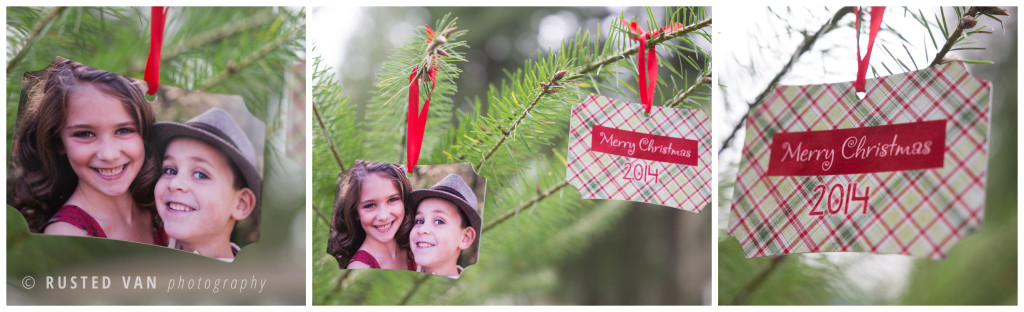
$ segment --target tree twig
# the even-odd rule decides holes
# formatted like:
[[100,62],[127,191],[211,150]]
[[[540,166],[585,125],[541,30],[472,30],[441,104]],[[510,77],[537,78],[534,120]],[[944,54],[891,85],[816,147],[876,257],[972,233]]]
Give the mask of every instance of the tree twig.
[[768,267],[764,269],[748,284],[742,289],[740,291],[734,299],[732,303],[734,305],[740,305],[745,304],[749,301],[751,294],[759,288],[767,278],[772,273],[778,268],[780,263],[788,257],[783,256],[776,256],[771,258]]
[[49,28],[54,19],[64,11],[67,7],[57,7],[52,10],[41,20],[36,24],[26,40],[24,45],[11,60],[7,65],[6,72],[9,73],[25,56],[32,46],[36,43],[43,32]]
[[509,129],[499,129],[502,133],[501,137],[489,150],[474,167],[474,171],[479,172],[483,164],[492,157],[495,152],[499,149],[509,136],[513,134],[516,129],[535,107],[544,96],[552,93],[552,87],[554,87],[556,83],[564,77],[566,71],[560,71],[552,76],[548,83],[542,86],[542,90],[534,97],[533,101],[529,104],[512,124]]
[[748,109],[727,137],[719,149],[719,156],[726,149],[734,138],[736,134],[743,125],[747,117],[754,108],[770,93],[773,88],[803,54],[809,51],[820,36],[834,29],[840,19],[847,14],[853,12],[853,7],[843,7],[835,13],[831,19],[820,27],[812,36],[806,36],[789,60],[777,74],[773,78],[766,87],[755,99],[752,103],[748,104]]
[[528,208],[534,204],[550,196],[555,192],[569,184],[568,181],[564,180],[545,191],[544,191],[525,202],[516,208],[509,211],[489,222],[482,227],[481,234],[493,227],[504,222],[519,212]]
[[[501,146],[513,132],[517,127],[533,109],[542,97],[548,94],[551,87],[563,77],[556,74],[534,99],[518,117],[507,132],[503,130],[502,136],[494,146],[492,146],[482,159],[473,168],[478,171],[482,166]],[[573,70],[571,73],[563,74],[571,77],[589,73],[603,66],[637,53],[639,46],[617,53],[604,59],[593,62],[579,68]],[[670,40],[705,27],[712,23],[712,19],[709,18],[700,22],[665,33],[663,33],[648,40],[646,45],[650,46]],[[692,93],[681,95],[682,97],[673,102],[673,105],[680,102]],[[694,90],[700,83],[699,81],[695,86],[691,86],[690,90]]]
[[263,25],[279,17],[278,15],[270,12],[264,12],[264,14],[259,15],[229,24],[223,26],[196,36],[192,36],[181,44],[173,46],[162,54],[162,60],[167,60],[172,59],[193,49],[206,46],[247,30],[255,28]]
[[[712,17],[702,21],[665,33],[659,35],[647,40],[646,46],[650,47],[657,44],[670,40],[700,29],[712,24]],[[632,48],[612,55],[604,59],[593,62],[581,68],[577,71],[573,71],[569,76],[574,76],[590,72],[600,67],[638,53],[639,45]]]
[[313,204],[312,207],[313,209],[321,220],[322,221],[329,227],[331,226],[330,220],[326,218],[319,210],[315,204]]
[[685,99],[694,94],[699,87],[705,84],[710,84],[711,80],[711,75],[709,74],[696,81],[691,87],[686,90],[682,91],[674,97],[673,101],[665,107],[675,107],[680,105]]
[[[334,289],[332,292],[327,294],[328,299],[333,297],[334,294],[339,294],[344,288],[344,283],[348,278],[351,274],[353,270],[345,269],[341,275],[339,275],[335,282]],[[333,257],[330,258],[334,259]]]
[[[965,25],[962,21],[963,17],[957,21],[955,30],[951,33],[944,45],[936,55],[930,65],[933,66],[941,64],[944,57],[959,40],[965,29]],[[964,16],[976,17],[978,14],[978,7],[971,7],[965,12]]]
[[414,282],[413,286],[410,290],[405,293],[399,303],[399,305],[406,305],[411,298],[418,290],[421,286],[429,277],[433,276],[433,274],[422,273]]
[[320,128],[322,131],[323,135],[327,142],[329,148],[333,155],[335,159],[337,164],[342,172],[346,171],[345,167],[338,153],[331,137],[330,133],[328,133],[327,128],[319,111],[317,103],[314,102],[313,109],[315,115]]
[[264,46],[253,54],[241,60],[236,64],[229,64],[228,68],[212,78],[205,81],[197,90],[205,90],[226,80],[233,75],[241,71],[272,52],[290,40],[297,34],[305,31],[305,24],[303,23],[290,31],[287,35],[282,36]]

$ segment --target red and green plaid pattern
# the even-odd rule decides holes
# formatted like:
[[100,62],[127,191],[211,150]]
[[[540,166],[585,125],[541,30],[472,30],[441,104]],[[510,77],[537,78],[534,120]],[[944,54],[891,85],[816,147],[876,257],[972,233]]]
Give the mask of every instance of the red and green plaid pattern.
[[[570,137],[568,149],[567,181],[578,189],[583,198],[616,199],[645,202],[674,207],[689,211],[697,212],[710,201],[711,191],[710,148],[711,144],[708,127],[709,121],[707,116],[702,110],[653,107],[650,116],[646,116],[644,106],[627,102],[617,103],[611,99],[591,94],[587,99],[572,108],[570,119]],[[628,131],[694,140],[698,142],[698,165],[694,166],[639,159],[591,151],[591,135],[594,124]],[[622,179],[626,169],[638,163],[647,168],[659,171],[656,181],[644,181]]]
[[[951,63],[916,71],[867,81],[867,96],[859,102],[850,83],[798,86],[777,86],[746,122],[746,138],[734,193],[728,232],[739,240],[748,258],[792,253],[849,251],[904,254],[942,259],[959,239],[979,229],[982,222],[988,149],[987,140],[991,83],[972,78],[961,63]],[[947,120],[943,168],[822,176],[766,176],[770,144],[774,133],[841,129],[937,120]],[[809,212],[820,193],[813,189],[818,185],[846,185],[857,184],[857,196],[863,195],[866,187],[871,189],[869,213],[862,213],[859,205],[850,208],[854,213],[810,216]]]

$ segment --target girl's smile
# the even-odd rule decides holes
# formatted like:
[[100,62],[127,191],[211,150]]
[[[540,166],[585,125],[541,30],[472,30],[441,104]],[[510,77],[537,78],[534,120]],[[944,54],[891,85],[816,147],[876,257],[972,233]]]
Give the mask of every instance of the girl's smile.
[[366,233],[366,238],[384,243],[393,241],[398,228],[404,218],[404,204],[398,191],[392,181],[375,174],[369,174],[362,183],[359,200],[356,208],[358,212],[360,223]]
[[121,177],[124,170],[128,164],[117,167],[109,168],[92,168],[100,174],[102,178],[110,180],[115,180]]
[[72,92],[67,105],[67,115],[64,128],[60,132],[63,153],[67,156],[70,166],[79,178],[78,188],[89,193],[95,192],[109,196],[121,196],[127,194],[128,188],[140,171],[145,155],[144,145],[135,121],[129,114],[120,100],[99,90],[91,84],[82,84]]

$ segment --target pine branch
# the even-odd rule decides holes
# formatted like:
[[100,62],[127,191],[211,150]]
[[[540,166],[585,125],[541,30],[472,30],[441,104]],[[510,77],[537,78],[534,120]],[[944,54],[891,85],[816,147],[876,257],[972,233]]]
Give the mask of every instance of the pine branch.
[[280,37],[264,46],[259,50],[243,59],[236,64],[229,64],[227,69],[210,79],[209,79],[196,90],[206,90],[226,80],[269,54],[286,43],[291,42],[294,36],[305,31],[305,25],[304,23],[294,28],[286,35]]
[[317,207],[316,204],[312,204],[312,207],[314,211],[315,211],[319,218],[322,222],[329,227],[331,223],[330,222]]
[[433,274],[422,273],[415,281],[411,289],[404,294],[398,305],[406,305],[413,295],[419,290],[421,286],[429,277],[433,276]]
[[564,77],[566,71],[562,70],[554,74],[547,84],[542,84],[542,89],[534,98],[530,105],[529,104],[513,123],[509,129],[499,129],[502,133],[502,137],[492,146],[486,154],[474,167],[474,171],[479,172],[482,166],[502,145],[510,135],[516,131],[518,127],[545,95],[553,94],[556,90],[551,89],[556,87],[556,83]]
[[[684,35],[688,33],[693,32],[712,24],[712,18],[708,18],[704,20],[666,33],[661,33],[653,38],[647,40],[646,46],[651,47],[658,44]],[[603,66],[638,53],[639,45],[637,46],[621,52],[612,55],[604,59],[593,62],[581,68],[577,71],[572,72],[571,76],[581,75],[595,70]]]
[[734,127],[721,146],[719,150],[719,156],[727,148],[736,135],[740,128],[742,128],[746,119],[752,110],[769,94],[776,84],[780,81],[781,77],[787,73],[795,62],[805,53],[809,51],[820,37],[822,35],[834,29],[840,19],[847,14],[853,12],[853,7],[843,7],[835,13],[831,19],[820,27],[817,32],[810,36],[806,36],[789,60],[767,85],[765,89],[758,95],[752,103],[748,104],[748,110]]
[[[368,105],[365,120],[377,120],[389,126],[370,129],[368,136],[372,142],[371,148],[377,150],[379,155],[396,155],[397,163],[406,163],[406,144],[395,144],[395,142],[403,143],[407,141],[407,132],[408,114],[402,113],[403,118],[396,118],[394,111],[405,111],[408,104],[406,100],[410,83],[410,75],[415,67],[420,85],[421,101],[429,97],[431,103],[429,116],[448,115],[454,107],[452,98],[458,89],[454,82],[462,71],[453,63],[466,61],[463,50],[468,47],[465,41],[459,39],[468,32],[455,28],[455,18],[450,18],[450,12],[435,22],[436,32],[432,38],[423,27],[423,32],[417,31],[417,35],[402,45],[394,49],[394,53],[380,66],[375,85],[378,90]],[[426,78],[427,70],[436,66],[435,81]],[[439,118],[428,118],[427,128],[438,123]]]
[[[331,295],[341,293],[344,289],[344,283],[352,273],[353,269],[345,269],[343,273],[339,275],[335,282],[334,287],[334,291],[330,293]],[[334,296],[328,296],[329,299]],[[332,260],[335,259],[331,256]]]
[[771,258],[768,267],[763,270],[746,286],[741,290],[733,300],[732,305],[742,305],[748,302],[752,293],[760,287],[770,274],[776,270],[781,262],[788,258],[784,256],[776,256]]
[[39,22],[34,26],[32,31],[25,42],[25,44],[11,60],[7,65],[6,72],[9,74],[12,69],[22,60],[30,49],[38,40],[44,31],[50,27],[55,18],[63,12],[67,7],[57,7],[52,10]]
[[[553,76],[547,84],[541,84],[542,90],[536,95],[531,103],[517,117],[509,129],[499,129],[503,134],[494,145],[489,148],[487,153],[474,167],[478,172],[482,167],[506,141],[510,135],[514,133],[517,128],[533,110],[543,97],[558,91],[551,89],[557,85],[555,84],[566,75],[566,71],[560,71]],[[612,55],[604,59],[590,63],[582,67],[573,70],[570,77],[576,77],[587,74],[613,62],[617,61],[637,53],[639,46]],[[665,33],[661,33],[647,41],[648,46],[652,46],[684,35],[711,25],[713,19],[709,18],[700,22]],[[688,89],[692,91],[680,95],[670,106],[675,105],[694,93],[704,80],[704,78]]]
[[689,88],[679,93],[673,100],[670,104],[666,105],[668,107],[676,107],[680,105],[686,98],[696,93],[697,88],[706,84],[710,84],[712,79],[710,74],[709,74],[697,81]]
[[522,211],[532,206],[536,203],[550,196],[555,192],[569,184],[567,180],[564,180],[559,183],[533,197],[516,208],[509,211],[486,224],[482,228],[481,235],[489,229],[497,225],[502,223]]
[[320,113],[317,103],[314,103],[313,108],[314,113],[317,119],[318,124],[323,133],[323,135],[327,142],[328,146],[334,157],[337,164],[342,172],[346,171],[344,164],[339,155],[331,137],[330,133],[328,133],[327,128]]
[[[984,14],[983,9],[978,7],[970,7],[960,19],[954,31],[949,36],[946,42],[941,49],[935,56],[933,60],[930,64],[931,67],[942,63],[945,56],[953,47],[959,41],[965,30],[974,26],[976,22],[975,18],[979,15]],[[996,7],[997,10],[1002,11],[1001,8]],[[991,7],[985,9],[992,11]]]
[[278,15],[267,11],[266,13],[242,20],[213,30],[196,36],[191,36],[181,44],[175,46],[162,54],[162,60],[166,61],[197,48],[206,46],[229,37],[263,25],[279,17]]

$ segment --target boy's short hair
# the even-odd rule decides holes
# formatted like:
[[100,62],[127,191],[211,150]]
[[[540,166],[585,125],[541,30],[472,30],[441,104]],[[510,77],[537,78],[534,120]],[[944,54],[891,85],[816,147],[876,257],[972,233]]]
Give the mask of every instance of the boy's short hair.
[[256,162],[255,150],[245,133],[228,113],[218,108],[212,108],[182,124],[174,122],[158,122],[154,124],[154,138],[159,151],[164,151],[169,143],[175,139],[184,137],[194,139],[212,146],[225,155],[235,175],[234,185],[237,190],[246,187],[252,190],[256,200],[254,209],[259,209],[261,200],[262,180],[261,175],[255,164]]
[[463,219],[463,228],[467,223],[476,231],[476,235],[474,243],[480,239],[482,220],[477,208],[478,202],[474,192],[464,180],[458,175],[454,174],[450,174],[429,189],[414,190],[410,194],[410,204],[417,207],[421,201],[427,198],[440,198],[451,202],[457,206]]

